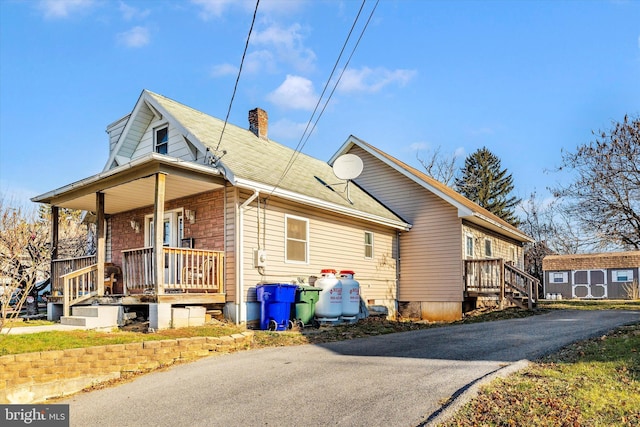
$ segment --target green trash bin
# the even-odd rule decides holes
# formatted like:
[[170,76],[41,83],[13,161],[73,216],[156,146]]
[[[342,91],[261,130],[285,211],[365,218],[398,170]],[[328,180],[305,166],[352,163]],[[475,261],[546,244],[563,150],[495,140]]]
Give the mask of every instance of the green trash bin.
[[291,320],[298,326],[302,328],[309,325],[313,324],[313,322],[315,311],[315,305],[319,298],[319,293],[323,289],[312,286],[299,286],[296,290],[295,299],[291,312]]

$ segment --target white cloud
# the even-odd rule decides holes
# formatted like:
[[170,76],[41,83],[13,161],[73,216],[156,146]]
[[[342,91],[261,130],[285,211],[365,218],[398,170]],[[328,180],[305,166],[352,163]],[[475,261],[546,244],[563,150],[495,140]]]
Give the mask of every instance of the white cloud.
[[464,147],[458,147],[454,152],[454,158],[461,158],[466,157],[466,149],[465,151]]
[[129,5],[122,1],[121,1],[119,5],[119,9],[122,14],[124,20],[129,21],[135,18],[142,19],[149,15],[150,11],[149,9],[141,10]]
[[216,18],[221,17],[226,8],[238,3],[234,0],[191,0],[192,3],[201,7],[201,11],[199,15],[204,21],[208,20],[212,18]]
[[243,72],[254,74],[266,72],[274,73],[277,69],[277,61],[272,52],[265,50],[259,50],[250,53],[246,56],[243,68]]
[[381,67],[374,69],[368,67],[364,67],[360,69],[347,69],[342,76],[338,89],[340,92],[347,93],[361,92],[374,93],[379,91],[386,86],[393,84],[404,86],[418,73],[414,70],[405,70],[401,69],[393,70],[389,70]]
[[290,109],[312,110],[317,103],[318,97],[314,90],[313,83],[309,80],[299,76],[287,75],[285,81],[274,91],[267,96],[268,100],[278,106],[283,108]]
[[427,149],[429,148],[429,144],[428,143],[420,142],[417,142],[410,144],[407,151],[414,152]]
[[304,46],[304,40],[306,36],[306,30],[299,24],[294,24],[286,28],[276,25],[272,25],[261,31],[255,31],[251,37],[251,45],[264,46],[272,53],[274,59],[292,66],[299,71],[308,71],[313,70],[316,59],[315,53],[310,49]]
[[231,64],[226,63],[222,64],[216,65],[212,67],[210,75],[213,77],[220,77],[230,75],[236,75],[238,71],[238,67]]
[[67,17],[71,14],[82,10],[88,8],[94,4],[94,0],[40,0],[38,4],[38,8],[43,11],[45,18],[63,18]]
[[150,33],[147,27],[136,26],[129,30],[118,34],[117,37],[118,41],[128,47],[136,48],[141,47],[147,45],[150,41]]

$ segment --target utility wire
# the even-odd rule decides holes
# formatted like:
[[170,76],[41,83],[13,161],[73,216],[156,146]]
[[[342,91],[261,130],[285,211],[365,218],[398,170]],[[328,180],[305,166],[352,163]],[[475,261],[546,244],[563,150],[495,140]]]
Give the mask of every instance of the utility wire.
[[227,125],[230,113],[235,96],[241,74],[250,39],[254,25],[255,21],[260,0],[257,0],[256,3],[251,24],[242,57],[234,87],[232,95],[224,123],[223,127],[218,143],[216,147],[215,152],[217,152],[220,146],[222,139],[224,133]]
[[356,44],[352,50],[350,56],[324,105],[313,126],[309,129],[315,115],[334,74],[337,68],[355,27],[366,2],[366,0],[363,1],[345,41],[328,79],[325,85],[312,114],[302,135],[289,161],[277,183],[271,191],[269,197],[271,196],[280,185],[290,170],[298,156],[306,144],[310,136],[327,106],[349,63],[354,54],[374,13],[380,0],[377,0],[372,10],[366,23],[361,32]]

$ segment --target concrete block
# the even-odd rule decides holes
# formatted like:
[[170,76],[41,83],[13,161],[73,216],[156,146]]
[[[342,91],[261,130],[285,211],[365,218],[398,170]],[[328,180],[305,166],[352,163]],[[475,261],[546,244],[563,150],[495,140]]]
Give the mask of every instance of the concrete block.
[[165,303],[153,303],[149,305],[149,328],[156,330],[163,329],[167,329],[171,327],[172,313],[171,304]]
[[171,323],[173,328],[188,327],[189,325],[189,310],[185,308],[171,308],[171,317],[172,321]]

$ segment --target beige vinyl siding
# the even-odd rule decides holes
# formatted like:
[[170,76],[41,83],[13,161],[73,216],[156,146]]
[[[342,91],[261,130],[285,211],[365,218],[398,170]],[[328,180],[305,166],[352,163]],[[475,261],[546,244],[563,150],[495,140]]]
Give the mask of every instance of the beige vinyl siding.
[[109,153],[111,153],[115,147],[130,116],[130,113],[117,121],[109,125],[107,129],[107,132],[109,136]]
[[357,155],[363,160],[364,166],[363,173],[355,180],[358,184],[412,225],[412,229],[408,232],[402,233],[400,240],[401,247],[400,262],[399,301],[424,301],[459,302],[463,298],[461,251],[460,237],[462,227],[455,208],[424,188],[355,145],[349,152]]
[[[302,277],[307,283],[311,275],[319,277],[322,269],[329,268],[337,270],[353,270],[361,286],[363,300],[394,299],[396,294],[396,256],[394,252],[396,235],[394,230],[324,211],[273,198],[268,200],[266,206],[261,195],[260,200],[260,224],[258,228],[258,203],[255,199],[245,210],[244,235],[244,285],[247,301],[255,301],[255,286],[260,283],[291,283]],[[292,215],[309,220],[309,263],[290,263],[285,261],[285,215]],[[253,265],[253,251],[259,247],[267,251],[267,266],[262,276]],[[364,252],[364,231],[374,232],[374,259],[366,259]],[[248,194],[243,194],[241,199],[246,200]]]
[[126,139],[123,143],[119,150],[118,155],[126,157],[133,158],[134,152],[137,151],[138,143],[146,132],[148,131],[149,125],[153,119],[154,116],[148,108],[141,108],[129,126],[129,129],[126,135]]

